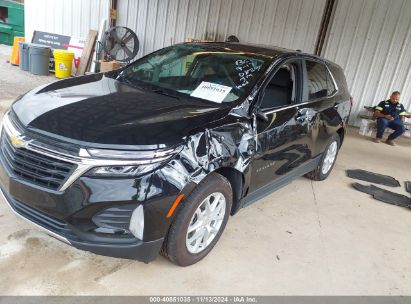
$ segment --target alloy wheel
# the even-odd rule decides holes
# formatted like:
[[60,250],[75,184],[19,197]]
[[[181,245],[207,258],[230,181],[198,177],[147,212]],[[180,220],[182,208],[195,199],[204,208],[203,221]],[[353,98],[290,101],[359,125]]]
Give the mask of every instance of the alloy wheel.
[[322,169],[322,174],[327,174],[335,161],[337,153],[338,147],[337,141],[333,141],[329,146],[327,150],[326,155],[323,162]]
[[194,213],[191,219],[187,230],[186,239],[186,246],[188,251],[192,254],[198,254],[210,245],[220,230],[221,226],[223,222],[226,210],[226,200],[224,195],[219,192],[215,192],[206,197],[201,203]]

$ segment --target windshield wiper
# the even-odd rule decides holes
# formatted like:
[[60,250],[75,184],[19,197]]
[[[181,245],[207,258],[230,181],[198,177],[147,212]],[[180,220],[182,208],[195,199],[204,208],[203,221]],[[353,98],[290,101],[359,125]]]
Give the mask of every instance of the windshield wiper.
[[140,89],[144,89],[134,81],[129,80],[123,72],[119,74],[116,78],[117,81],[123,82],[127,84],[137,88]]
[[119,73],[115,79],[119,81],[123,81],[130,84],[131,82],[131,81],[127,79],[125,74],[123,70],[122,72]]
[[168,93],[161,89],[153,89],[152,92],[153,92],[164,95],[170,97],[174,98],[179,100],[180,98],[174,95]]
[[[116,80],[135,86],[137,86],[136,83],[135,83],[131,81],[127,78],[123,70],[116,78]],[[172,94],[170,94],[159,88],[156,88],[151,90],[153,92],[160,94],[177,99],[179,100],[180,98]]]

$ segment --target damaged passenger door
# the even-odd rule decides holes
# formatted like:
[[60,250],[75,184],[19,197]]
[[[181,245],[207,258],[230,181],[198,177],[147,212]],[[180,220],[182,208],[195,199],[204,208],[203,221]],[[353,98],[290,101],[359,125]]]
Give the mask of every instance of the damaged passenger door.
[[311,158],[311,154],[312,144],[308,136],[309,130],[309,126],[307,114],[307,109],[303,107],[299,107],[302,99],[303,89],[303,62],[300,60],[293,60],[285,63],[278,69],[268,81],[264,89],[260,92],[259,99],[254,112],[257,117],[257,142],[256,153],[251,166],[251,179],[249,193],[264,187],[262,190],[271,191],[288,182],[288,177],[298,174],[298,170],[302,168]]

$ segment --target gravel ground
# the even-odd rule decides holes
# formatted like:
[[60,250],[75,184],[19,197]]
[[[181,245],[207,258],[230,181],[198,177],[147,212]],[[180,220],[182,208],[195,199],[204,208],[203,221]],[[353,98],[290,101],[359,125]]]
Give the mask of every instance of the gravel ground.
[[57,79],[51,73],[50,76],[37,76],[25,71],[20,70],[19,66],[14,66],[9,63],[12,47],[0,44],[0,113],[3,113],[9,106],[16,97],[40,85],[54,81]]

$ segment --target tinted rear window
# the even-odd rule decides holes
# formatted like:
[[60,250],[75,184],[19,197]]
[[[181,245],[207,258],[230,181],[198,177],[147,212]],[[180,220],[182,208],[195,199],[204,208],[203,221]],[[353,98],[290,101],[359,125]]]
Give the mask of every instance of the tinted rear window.
[[308,82],[309,94],[309,100],[312,100],[332,95],[336,89],[333,82],[332,78],[328,70],[324,64],[318,62],[312,61],[307,60],[306,62]]

